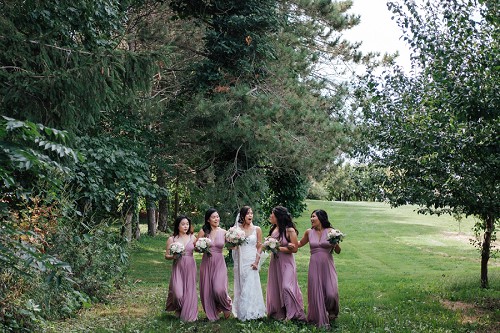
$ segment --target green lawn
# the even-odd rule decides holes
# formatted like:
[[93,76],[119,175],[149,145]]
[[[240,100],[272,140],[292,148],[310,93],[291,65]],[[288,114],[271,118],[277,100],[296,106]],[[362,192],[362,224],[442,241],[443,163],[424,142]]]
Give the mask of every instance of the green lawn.
[[[500,265],[498,260],[490,259],[489,271],[490,289],[482,291],[479,287],[480,268],[479,253],[469,242],[473,219],[464,220],[459,224],[454,218],[419,215],[414,212],[414,207],[404,207],[393,209],[384,203],[308,201],[307,211],[296,221],[301,235],[310,225],[309,216],[312,209],[321,208],[327,211],[333,226],[346,234],[345,240],[341,243],[342,251],[335,259],[338,274],[341,306],[340,316],[330,331],[341,332],[489,332],[500,331]],[[200,319],[195,323],[184,324],[172,315],[163,312],[171,264],[162,259],[167,235],[160,235],[153,238],[144,236],[134,246],[131,256],[131,264],[128,283],[111,296],[107,304],[97,304],[90,309],[82,311],[77,317],[58,323],[53,323],[43,330],[50,332],[229,332],[321,332],[326,331],[304,323],[282,322],[267,319],[243,323],[233,319],[211,323],[206,320],[200,304]],[[296,256],[299,281],[306,302],[307,300],[307,275],[309,255],[308,247],[303,247]],[[265,293],[268,263],[261,270],[262,287]],[[232,270],[229,266],[230,293],[232,295]],[[196,253],[198,265],[201,257]]]

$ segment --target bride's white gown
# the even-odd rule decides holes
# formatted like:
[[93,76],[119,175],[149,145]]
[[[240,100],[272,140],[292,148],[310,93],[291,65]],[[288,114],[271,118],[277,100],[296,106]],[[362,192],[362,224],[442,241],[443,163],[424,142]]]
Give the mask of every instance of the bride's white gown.
[[248,237],[248,241],[237,249],[233,250],[234,270],[234,292],[232,312],[234,316],[240,320],[247,320],[265,317],[265,307],[260,280],[259,271],[251,269],[251,264],[255,262],[257,250],[256,248],[257,238],[256,229],[254,225],[252,232]]

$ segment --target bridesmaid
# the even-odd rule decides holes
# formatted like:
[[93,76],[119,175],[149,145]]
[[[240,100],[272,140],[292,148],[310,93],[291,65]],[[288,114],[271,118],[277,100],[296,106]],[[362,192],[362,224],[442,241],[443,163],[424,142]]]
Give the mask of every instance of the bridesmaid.
[[[285,207],[277,206],[272,211],[270,218],[272,226],[270,230],[269,235],[280,242],[279,252],[276,256],[272,254],[269,266],[266,299],[266,307],[268,316],[275,319],[298,320],[306,320],[304,311],[302,294],[298,285],[295,259],[293,253],[297,252],[298,247],[297,230],[292,220],[291,215]],[[289,243],[295,244],[293,248],[288,248]]]
[[211,321],[215,321],[219,319],[219,313],[223,312],[226,319],[230,316],[232,309],[232,301],[228,293],[228,284],[227,269],[222,250],[225,244],[225,230],[219,227],[220,219],[218,211],[212,208],[205,213],[205,222],[202,228],[199,232],[197,238],[203,237],[207,237],[211,239],[211,257],[204,253],[202,259],[200,266],[200,296],[202,305],[207,317]]
[[[198,310],[198,301],[196,289],[196,274],[197,270],[196,263],[193,257],[194,242],[195,238],[191,231],[191,221],[188,217],[181,215],[175,219],[173,230],[173,236],[169,237],[167,241],[165,259],[169,260],[173,260],[172,271],[169,286],[168,295],[166,303],[166,311],[175,311],[175,315],[183,321],[189,322],[197,320]],[[184,245],[185,249],[185,253],[179,258],[174,257],[170,252],[170,247],[173,242],[178,242]]]
[[328,327],[332,321],[337,318],[339,311],[339,304],[338,281],[337,274],[332,254],[332,249],[338,254],[341,250],[339,244],[331,245],[327,239],[327,232],[332,229],[327,213],[323,210],[314,210],[311,215],[311,228],[307,230],[299,243],[299,248],[310,243],[310,259],[308,275],[308,309],[307,320],[315,324],[320,327]]

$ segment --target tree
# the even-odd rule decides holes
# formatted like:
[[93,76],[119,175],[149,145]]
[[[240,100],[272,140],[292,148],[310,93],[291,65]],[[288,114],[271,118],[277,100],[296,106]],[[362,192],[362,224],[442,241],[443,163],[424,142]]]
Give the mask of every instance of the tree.
[[369,156],[376,165],[385,169],[386,173],[382,183],[386,196],[394,206],[409,204],[418,204],[422,213],[441,214],[445,213],[471,215],[478,217],[477,230],[484,233],[480,243],[481,253],[481,287],[488,288],[488,262],[500,214],[499,186],[500,174],[500,82],[498,78],[499,36],[498,1],[477,1],[449,0],[418,5],[413,1],[405,0],[401,3],[391,2],[389,6],[404,32],[404,39],[411,45],[413,70],[412,75],[407,75],[398,68],[386,71],[381,77],[371,76],[364,88],[370,93],[364,109],[364,123],[368,134]]
[[[69,315],[90,298],[97,299],[112,288],[114,279],[123,272],[126,256],[120,237],[106,224],[118,222],[115,213],[108,210],[137,200],[138,195],[152,195],[159,188],[151,184],[149,166],[140,154],[144,149],[132,139],[114,136],[112,130],[115,113],[124,114],[121,129],[135,115],[142,111],[142,97],[150,88],[161,62],[168,63],[159,52],[136,52],[126,49],[123,40],[126,19],[131,8],[142,7],[143,0],[120,1],[116,0],[63,2],[59,1],[17,0],[0,2],[0,113],[4,117],[0,118],[0,212],[3,228],[0,232],[2,310],[0,314],[0,327],[10,330],[35,328],[37,317]],[[125,133],[138,133],[130,126]],[[30,299],[29,305],[21,300]],[[60,281],[67,276],[69,281]]]
[[[279,200],[291,204],[298,210],[293,212],[298,215],[304,207],[301,203],[307,192],[302,188],[308,176],[316,173],[339,153],[347,141],[346,128],[335,115],[344,108],[345,97],[350,94],[345,86],[326,76],[322,66],[328,65],[336,71],[332,76],[340,75],[342,61],[360,61],[361,56],[356,50],[356,46],[341,40],[340,32],[356,24],[358,18],[344,14],[350,8],[350,2],[256,1],[172,1],[172,7],[180,18],[192,20],[203,27],[203,42],[193,51],[202,56],[193,67],[191,80],[168,105],[167,109],[178,111],[166,113],[163,119],[163,132],[173,136],[184,128],[177,141],[165,140],[174,143],[169,150],[172,155],[171,163],[180,174],[196,179],[195,184],[211,195],[209,205],[226,205],[226,211],[231,211],[240,204],[262,205],[261,198],[277,195],[275,186],[290,187],[279,195],[293,195]],[[295,182],[279,183],[279,178],[297,178]]]

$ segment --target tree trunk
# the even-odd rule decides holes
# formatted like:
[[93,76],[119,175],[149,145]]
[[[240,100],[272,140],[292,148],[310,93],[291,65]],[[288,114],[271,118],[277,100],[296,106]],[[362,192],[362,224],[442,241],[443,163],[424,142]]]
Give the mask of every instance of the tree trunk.
[[156,220],[156,209],[154,200],[150,197],[146,197],[147,215],[148,231],[148,235],[153,236],[157,235],[156,234],[157,225]]
[[[162,196],[159,201],[158,208],[158,230],[163,231],[161,232],[166,232],[168,228],[168,202],[167,197]],[[157,175],[158,182],[157,180],[157,182],[159,186],[164,188],[166,184],[165,174],[163,171],[159,171]]]
[[486,217],[485,223],[485,227],[484,238],[482,243],[481,260],[481,288],[489,288],[488,275],[488,262],[490,257],[491,241],[491,236],[494,231],[494,219],[491,215]]
[[178,176],[176,179],[176,184],[174,198],[174,216],[177,217],[179,213],[179,185],[180,181]]
[[124,237],[128,243],[132,240],[132,227],[133,211],[130,209],[126,212],[125,217],[125,221],[122,227],[122,237]]
[[135,240],[141,239],[140,238],[141,233],[140,230],[139,219],[138,204],[137,200],[134,200],[133,210],[133,235]]

